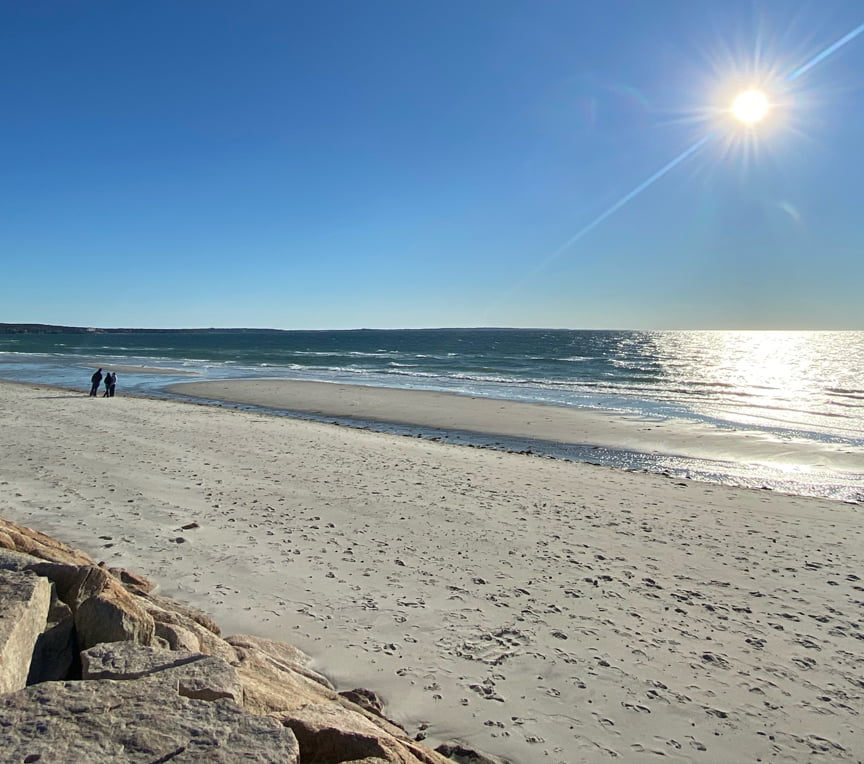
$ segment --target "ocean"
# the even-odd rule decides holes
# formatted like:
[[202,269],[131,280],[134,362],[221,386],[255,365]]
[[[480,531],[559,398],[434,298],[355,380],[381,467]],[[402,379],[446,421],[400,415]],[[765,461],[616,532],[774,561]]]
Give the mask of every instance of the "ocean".
[[[826,453],[851,455],[864,448],[864,331],[592,331],[490,328],[472,329],[301,331],[244,330],[99,332],[72,334],[0,334],[0,378],[87,389],[92,363],[104,367],[141,366],[147,373],[121,373],[117,392],[168,397],[165,386],[181,381],[232,378],[279,378],[441,391],[459,394],[609,411],[629,416],[696,421],[720,429],[751,432],[775,441],[811,444]],[[807,475],[774,474],[759,465],[699,464],[664,456],[600,451],[546,447],[548,454],[736,484],[768,487],[804,495],[816,495],[850,501],[864,501],[864,457],[859,469],[809,471]]]

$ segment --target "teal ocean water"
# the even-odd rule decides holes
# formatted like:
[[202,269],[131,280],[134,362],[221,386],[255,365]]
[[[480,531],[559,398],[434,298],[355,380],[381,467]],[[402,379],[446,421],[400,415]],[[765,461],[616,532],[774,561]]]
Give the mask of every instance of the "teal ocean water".
[[[148,367],[151,373],[121,374],[118,393],[162,395],[167,384],[191,379],[254,378],[283,378],[441,391],[528,402],[606,410],[640,417],[697,420],[719,428],[752,431],[773,439],[818,444],[820,448],[845,454],[864,447],[864,332],[597,331],[496,329],[425,330],[281,331],[169,331],[66,334],[0,334],[0,378],[86,388],[90,372],[88,365]],[[758,484],[765,476],[732,474],[732,467],[654,463],[645,455],[599,457],[595,449],[590,458],[638,468],[670,470],[678,474],[695,474],[724,482]],[[855,474],[827,475],[818,487],[767,481],[774,488],[851,500],[864,500],[864,463]],[[577,453],[553,455],[581,458]]]

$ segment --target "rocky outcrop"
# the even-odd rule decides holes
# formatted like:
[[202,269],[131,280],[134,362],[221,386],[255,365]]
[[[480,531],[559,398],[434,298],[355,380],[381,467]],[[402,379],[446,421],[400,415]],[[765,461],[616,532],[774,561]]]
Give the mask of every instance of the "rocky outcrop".
[[[153,582],[125,570],[104,568],[86,555],[43,535],[0,518],[0,694],[0,749],[9,761],[168,762],[274,762],[298,764],[354,762],[358,764],[451,764],[455,760],[418,743],[382,715],[383,706],[374,693],[360,689],[338,694],[329,681],[309,667],[309,657],[291,645],[249,635],[222,638],[214,621],[196,609],[155,594]],[[491,761],[458,746],[450,747],[458,756],[477,755],[476,761]]]

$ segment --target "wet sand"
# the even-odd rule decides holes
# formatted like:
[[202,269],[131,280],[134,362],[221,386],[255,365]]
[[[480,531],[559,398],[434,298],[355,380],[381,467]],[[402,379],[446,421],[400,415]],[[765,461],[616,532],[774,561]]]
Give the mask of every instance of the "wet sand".
[[839,451],[830,445],[781,440],[750,430],[721,430],[706,423],[658,418],[650,419],[581,408],[507,401],[437,392],[315,382],[279,380],[223,380],[173,384],[167,388],[172,393],[329,417],[402,424],[516,438],[533,439],[555,444],[575,444],[707,460],[755,463],[776,467],[799,465],[860,473],[864,467],[864,449]]

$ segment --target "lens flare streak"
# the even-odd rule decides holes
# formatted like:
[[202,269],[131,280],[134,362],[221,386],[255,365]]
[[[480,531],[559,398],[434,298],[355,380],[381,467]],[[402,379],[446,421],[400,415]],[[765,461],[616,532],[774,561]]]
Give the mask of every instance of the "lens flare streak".
[[629,192],[572,237],[550,256],[550,260],[558,256],[584,236],[673,169],[682,162],[698,151],[708,142],[713,135],[709,133],[684,151]]
[[864,32],[864,22],[862,24],[826,48],[807,62],[793,71],[787,78],[788,81],[793,81],[808,71],[829,56],[853,40],[858,36]]

